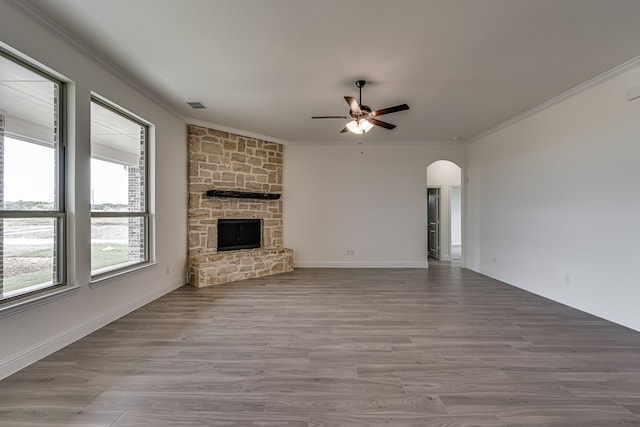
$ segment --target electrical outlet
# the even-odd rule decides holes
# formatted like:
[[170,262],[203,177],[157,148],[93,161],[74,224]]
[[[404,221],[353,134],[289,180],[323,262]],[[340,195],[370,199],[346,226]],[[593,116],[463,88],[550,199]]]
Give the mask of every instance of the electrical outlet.
[[346,251],[347,255],[350,256],[354,256],[355,254],[355,250],[351,249],[350,249]]
[[166,275],[170,275],[171,268],[169,267],[171,266],[167,266],[166,269]]
[[568,285],[569,284],[571,283],[571,279],[570,275],[566,274],[564,276],[564,283]]
[[496,265],[497,260],[495,256],[494,256],[492,260],[494,265],[495,263]]

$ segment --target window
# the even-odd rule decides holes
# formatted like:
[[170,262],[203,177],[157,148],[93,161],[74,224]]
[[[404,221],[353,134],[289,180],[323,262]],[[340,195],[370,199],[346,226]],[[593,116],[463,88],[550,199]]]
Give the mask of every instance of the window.
[[149,261],[149,225],[147,179],[148,126],[115,106],[94,97],[91,104],[91,272],[94,279],[115,274]]
[[0,51],[0,301],[4,302],[31,295],[62,285],[65,280],[65,256],[64,149],[62,142],[62,83],[44,72]]

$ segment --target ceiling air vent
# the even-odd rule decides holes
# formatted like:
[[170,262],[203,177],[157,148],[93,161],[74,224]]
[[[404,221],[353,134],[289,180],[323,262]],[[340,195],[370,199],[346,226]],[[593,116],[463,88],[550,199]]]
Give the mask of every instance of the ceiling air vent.
[[203,109],[207,108],[200,102],[196,101],[191,101],[193,102],[187,102],[187,103],[191,108],[196,109]]

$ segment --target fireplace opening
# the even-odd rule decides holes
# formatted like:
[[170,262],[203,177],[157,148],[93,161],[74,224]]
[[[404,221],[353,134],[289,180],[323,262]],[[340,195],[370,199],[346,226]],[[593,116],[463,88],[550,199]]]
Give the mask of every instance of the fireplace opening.
[[218,244],[217,251],[223,251],[238,250],[242,249],[261,248],[261,219],[219,219],[217,224]]

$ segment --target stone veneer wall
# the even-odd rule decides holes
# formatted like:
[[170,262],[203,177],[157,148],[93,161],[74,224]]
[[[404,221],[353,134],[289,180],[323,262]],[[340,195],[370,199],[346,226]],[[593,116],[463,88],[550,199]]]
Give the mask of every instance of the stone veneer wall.
[[[282,246],[282,200],[270,200],[219,198],[206,198],[205,192],[212,189],[274,193],[282,193],[282,145],[190,124],[188,128],[189,160],[189,212],[188,234],[189,256],[189,284],[200,287],[293,270],[293,253]],[[262,249],[217,252],[217,221],[221,218],[262,219]]]

